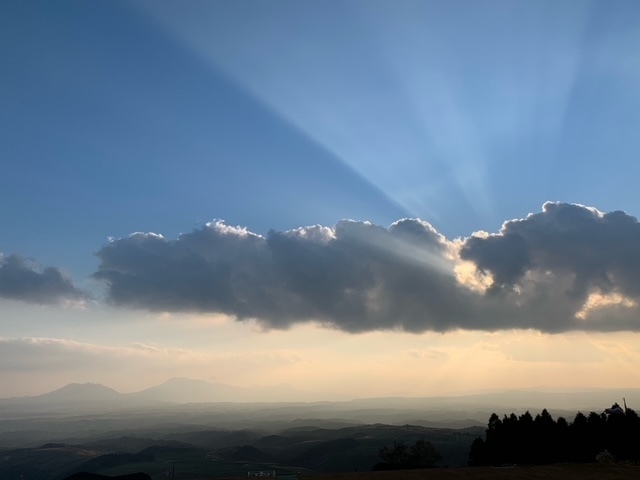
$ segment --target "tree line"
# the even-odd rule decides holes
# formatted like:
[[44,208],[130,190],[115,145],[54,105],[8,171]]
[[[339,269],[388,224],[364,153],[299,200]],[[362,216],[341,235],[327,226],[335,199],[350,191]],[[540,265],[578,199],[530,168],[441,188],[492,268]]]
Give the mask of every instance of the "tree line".
[[433,468],[438,461],[442,458],[431,442],[422,439],[417,441],[412,445],[407,445],[403,442],[394,442],[392,447],[385,446],[378,450],[378,455],[382,461],[373,466],[372,471],[385,470],[418,469],[421,468]]
[[608,451],[616,461],[640,461],[640,418],[634,410],[621,408],[615,403],[612,408],[601,414],[592,412],[588,415],[578,412],[571,423],[561,416],[555,421],[546,409],[534,417],[528,412],[518,416],[513,413],[500,419],[498,415],[494,413],[490,416],[485,438],[479,437],[473,441],[469,454],[469,466],[516,464],[520,465],[545,464],[560,462],[573,462],[580,463],[595,462],[598,455]]

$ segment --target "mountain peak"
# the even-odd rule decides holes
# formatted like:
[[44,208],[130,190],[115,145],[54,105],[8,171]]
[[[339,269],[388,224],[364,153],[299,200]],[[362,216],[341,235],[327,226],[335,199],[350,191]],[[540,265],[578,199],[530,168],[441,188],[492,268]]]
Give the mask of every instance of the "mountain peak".
[[102,402],[122,397],[122,394],[110,388],[98,383],[70,383],[56,390],[33,398],[45,401],[81,401]]

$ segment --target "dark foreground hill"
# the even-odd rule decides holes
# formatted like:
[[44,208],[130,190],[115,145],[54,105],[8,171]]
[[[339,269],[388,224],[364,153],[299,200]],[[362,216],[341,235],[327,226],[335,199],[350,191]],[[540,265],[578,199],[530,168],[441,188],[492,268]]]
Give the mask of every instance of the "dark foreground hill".
[[125,480],[152,480],[151,477],[143,473],[136,473],[118,476],[105,476],[93,473],[79,472],[67,477],[63,480]]
[[471,442],[485,430],[481,427],[466,429],[437,429],[406,425],[389,425],[377,424],[331,429],[308,427],[296,427],[265,435],[258,431],[188,430],[178,433],[165,433],[161,439],[116,435],[83,444],[50,443],[34,448],[0,449],[0,480],[61,480],[76,472],[84,472],[112,476],[141,472],[147,473],[154,479],[163,478],[168,465],[175,462],[176,478],[185,479],[209,478],[233,476],[246,476],[248,470],[277,470],[279,475],[294,474],[307,471],[324,472],[339,472],[368,471],[379,461],[378,452],[380,448],[398,441],[412,444],[421,439],[432,442],[443,457],[440,465],[457,466],[466,465]]
[[587,464],[564,464],[558,465],[523,467],[487,467],[443,468],[381,472],[365,472],[300,475],[299,480],[630,480],[640,478],[640,466],[619,464],[609,465]]

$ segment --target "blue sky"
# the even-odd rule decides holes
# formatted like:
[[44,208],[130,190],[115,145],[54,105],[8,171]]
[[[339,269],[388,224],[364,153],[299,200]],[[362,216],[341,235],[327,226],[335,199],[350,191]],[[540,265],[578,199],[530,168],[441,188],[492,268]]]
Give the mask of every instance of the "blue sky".
[[[255,308],[244,310],[221,299],[177,298],[174,306],[153,302],[176,290],[177,282],[197,279],[170,262],[163,267],[171,281],[156,291],[119,284],[113,273],[131,254],[133,232],[154,232],[173,242],[182,232],[194,235],[167,248],[175,254],[206,233],[223,236],[223,230],[203,227],[215,218],[266,237],[273,256],[296,249],[290,238],[338,238],[353,255],[362,249],[349,246],[351,224],[337,224],[344,218],[386,227],[403,218],[421,218],[435,229],[462,260],[474,263],[476,285],[503,278],[502,288],[523,280],[504,268],[505,261],[517,265],[519,257],[489,258],[490,247],[454,244],[478,231],[497,233],[505,221],[539,213],[531,228],[543,229],[548,216],[559,222],[585,211],[567,208],[541,210],[547,200],[639,215],[637,188],[640,114],[640,5],[635,1],[309,1],[148,1],[4,2],[0,9],[0,155],[2,166],[0,253],[31,258],[35,265],[56,267],[78,290],[91,294],[91,303],[68,317],[96,318],[195,313],[257,318],[272,327],[296,325],[298,316],[328,323],[344,334],[389,328],[380,316],[365,315],[361,323],[345,322],[350,307],[338,314],[319,306],[349,274],[314,270],[303,246],[296,261],[312,270],[311,280],[287,270],[298,286],[314,283],[304,301],[314,306],[287,309],[259,302],[268,292],[245,285]],[[621,273],[603,259],[596,269],[606,272],[607,283],[588,275],[588,287],[567,287],[582,303],[563,303],[549,315],[577,315],[580,305],[635,303],[633,270]],[[4,334],[8,339],[40,336],[68,341],[68,320],[46,324],[46,316],[67,318],[64,312],[43,311],[6,293]],[[465,314],[418,303],[434,315],[427,327],[408,318],[419,310],[400,309],[402,320],[390,327],[411,332],[448,330],[449,315]],[[423,251],[372,232],[366,233],[402,258],[412,255],[430,268],[452,257]],[[419,280],[384,284],[403,293],[384,304],[391,316],[398,301],[406,307],[432,279],[415,272]],[[215,242],[207,255],[228,255],[244,264],[247,245],[231,249]],[[600,221],[607,249],[620,234],[630,243],[636,233],[607,229],[614,219]],[[229,286],[210,272],[199,272],[201,282],[220,292]],[[79,341],[95,344],[105,334],[99,327],[84,329]],[[525,319],[514,325],[549,332],[568,330]],[[590,271],[587,257],[566,263],[573,276]],[[622,318],[596,330],[638,330]],[[284,232],[311,225],[337,226],[334,232],[302,230],[288,236]],[[110,345],[129,345],[133,339],[123,332],[108,338]],[[552,258],[544,245],[528,239],[537,258]],[[153,243],[152,237],[135,237],[142,249]],[[491,316],[513,315],[492,304]],[[345,292],[364,285],[349,277]],[[482,320],[479,330],[504,327]],[[146,340],[162,344],[176,333]],[[341,264],[328,253],[324,265]],[[531,276],[531,263],[523,263],[520,270]],[[454,328],[474,329],[462,319]],[[226,235],[246,239],[236,229]],[[145,270],[139,277],[163,275]],[[395,228],[421,228],[418,223]],[[332,278],[331,288],[319,285]],[[511,245],[496,243],[505,252]],[[543,314],[526,312],[527,319]]]

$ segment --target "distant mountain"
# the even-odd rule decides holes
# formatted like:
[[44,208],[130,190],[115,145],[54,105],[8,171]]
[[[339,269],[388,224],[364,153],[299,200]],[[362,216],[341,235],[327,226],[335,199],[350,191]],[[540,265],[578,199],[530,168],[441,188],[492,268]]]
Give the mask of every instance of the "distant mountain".
[[40,396],[37,398],[51,400],[59,400],[64,401],[74,399],[81,397],[86,400],[98,401],[101,400],[110,400],[122,398],[124,395],[114,390],[101,384],[93,383],[86,383],[82,384],[76,383],[71,383],[59,389]]
[[223,384],[216,384],[201,380],[197,380],[185,378],[172,378],[161,384],[129,395],[140,399],[179,403],[202,402],[232,401],[242,396],[244,392],[242,388]]
[[71,383],[59,389],[39,396],[25,397],[18,399],[6,399],[9,400],[18,400],[24,404],[68,404],[72,403],[93,404],[119,403],[126,399],[124,395],[110,388],[100,384],[90,383],[78,384],[80,383]]
[[314,402],[316,395],[298,390],[288,385],[242,387],[185,378],[172,378],[161,384],[138,392],[123,394],[101,384],[89,383],[73,383],[51,392],[38,396],[0,399],[0,406],[11,406],[16,408],[32,410],[37,407],[53,411],[62,408],[72,407],[84,412],[94,409],[113,409],[194,403],[288,403],[286,414],[291,414],[295,409],[292,404],[299,402],[313,402],[300,407],[305,413],[297,418],[321,418],[315,414],[309,417],[311,411],[360,411],[366,417],[356,419],[370,422],[371,415],[389,415],[389,409],[399,410],[392,416],[380,417],[380,421],[393,422],[399,421],[398,414],[411,415],[411,419],[420,418],[409,411],[422,412],[426,410],[441,411],[457,411],[456,416],[446,420],[454,420],[478,418],[478,411],[482,410],[482,418],[487,410],[499,412],[542,409],[576,411],[602,411],[616,401],[621,404],[624,396],[629,407],[640,409],[640,388],[556,392],[552,391],[517,390],[471,395],[431,397],[407,397],[363,398],[340,402]]
[[76,405],[81,406],[83,411],[96,407],[104,408],[137,407],[150,404],[175,403],[254,402],[291,402],[309,400],[309,395],[288,385],[261,387],[242,387],[185,378],[172,378],[161,384],[138,392],[124,394],[100,384],[90,383],[73,383],[51,392],[37,396],[0,399],[0,405],[19,405],[23,407],[51,407]]
[[129,395],[139,399],[179,403],[230,402],[261,402],[284,401],[297,401],[305,396],[304,392],[297,391],[293,387],[286,385],[263,387],[241,387],[218,383],[213,383],[202,380],[196,380],[185,378],[172,378],[162,384]]

